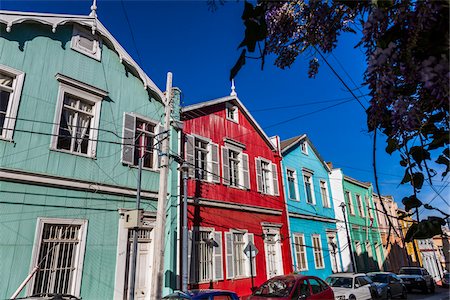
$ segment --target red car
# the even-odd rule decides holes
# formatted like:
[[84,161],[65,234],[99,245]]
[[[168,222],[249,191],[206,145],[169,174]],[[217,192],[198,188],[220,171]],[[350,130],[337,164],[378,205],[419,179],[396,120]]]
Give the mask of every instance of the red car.
[[292,275],[277,276],[270,279],[256,289],[248,299],[255,300],[265,299],[282,300],[294,299],[305,300],[334,300],[334,294],[330,286],[318,277],[292,274]]

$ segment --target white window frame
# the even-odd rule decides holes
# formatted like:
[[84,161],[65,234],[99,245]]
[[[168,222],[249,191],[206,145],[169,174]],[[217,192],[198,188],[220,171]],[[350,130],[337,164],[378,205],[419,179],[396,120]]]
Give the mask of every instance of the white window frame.
[[[56,77],[59,82],[59,89],[55,114],[53,130],[53,134],[50,147],[52,150],[87,157],[95,158],[100,117],[101,104],[102,100],[107,94],[105,91],[60,74],[57,74]],[[65,94],[68,94],[84,100],[93,104],[93,116],[90,131],[91,129],[87,154],[75,152],[63,149],[58,149],[57,146],[59,134],[59,129],[62,115],[62,111],[64,103]]]
[[[298,188],[298,182],[297,171],[294,169],[287,167],[289,168],[286,168],[287,187],[288,199],[291,200],[296,201],[300,201],[299,193]],[[294,188],[295,198],[291,198],[289,185],[289,181],[290,175],[289,177],[289,172],[292,172],[293,176],[292,177],[294,180]]]
[[[295,233],[293,234],[294,240],[294,246],[296,262],[296,267],[297,271],[307,271],[308,269],[308,263],[306,247],[306,243],[304,234],[300,233]],[[302,255],[303,253],[304,264],[305,266],[306,267],[302,268],[300,262],[299,264],[299,259]],[[296,238],[301,238],[303,242],[303,245],[301,245],[297,244]]]
[[[143,169],[152,170],[157,170],[158,168],[158,162],[159,156],[158,151],[156,146],[155,146],[158,141],[157,136],[159,132],[160,123],[157,121],[135,113],[131,113],[135,116],[136,123],[135,121],[135,134],[138,130],[137,125],[138,120],[145,123],[150,124],[154,126],[153,139],[153,158],[152,167],[147,167],[143,165]],[[132,164],[132,166],[137,167],[139,166],[136,164]],[[159,144],[159,148],[161,147]]]
[[[330,208],[331,207],[330,202],[328,190],[328,186],[327,181],[323,180],[320,180],[319,184],[320,192],[322,199],[323,207],[328,208]],[[322,192],[322,187],[324,187],[325,195],[325,197]]]
[[[324,269],[325,267],[325,263],[324,259],[322,243],[320,234],[313,234],[311,237],[312,245],[313,249],[313,253],[315,269]],[[318,266],[316,259],[316,254],[320,254],[320,258],[322,263],[322,266]],[[317,248],[314,246],[314,239],[316,238],[318,239],[319,249],[315,249]]]
[[[239,123],[239,110],[237,106],[227,102],[226,105],[226,119],[232,121],[236,123]],[[233,110],[233,117],[229,117],[229,111],[232,110]]]
[[[102,45],[101,41],[98,36],[94,35],[89,31],[77,25],[73,25],[73,30],[71,42],[71,49],[90,57],[99,61],[101,60],[101,49]],[[94,51],[91,51],[83,47],[79,44],[80,37],[83,37],[92,40],[94,44]]]
[[6,87],[4,88],[11,93],[9,99],[2,131],[0,137],[0,139],[11,141],[13,140],[14,130],[17,117],[18,109],[22,92],[25,75],[25,73],[5,65],[0,64],[0,72],[5,74],[5,75],[13,77],[12,88]]
[[[265,194],[270,195],[274,195],[273,179],[272,168],[272,162],[263,158],[260,158],[261,164],[261,171],[262,193]],[[263,167],[263,164],[265,164],[266,168]]]
[[[225,253],[224,257],[226,261],[227,274],[226,277],[228,279],[238,279],[247,278],[251,277],[250,262],[250,258],[245,255],[242,250],[243,264],[243,275],[236,275],[236,268],[235,266],[237,257],[236,256],[234,237],[235,234],[243,234],[243,245],[242,249],[243,251],[250,240],[250,235],[252,235],[254,240],[254,234],[250,233],[246,230],[242,229],[230,229],[229,232],[224,232],[225,242],[224,240],[225,246]],[[231,234],[233,251],[232,262],[233,266],[229,266],[226,256],[228,251],[227,246],[226,234]],[[258,270],[256,266],[256,258],[252,256],[253,262],[253,270],[254,268],[253,276],[256,276]],[[228,275],[228,271],[229,267],[233,269],[233,275],[232,277]]]
[[308,155],[308,145],[306,141],[305,141],[300,144],[300,148],[302,153]]
[[[303,182],[305,194],[305,203],[312,205],[316,205],[316,203],[314,187],[313,173],[303,170],[302,175]],[[312,203],[308,202],[307,190],[306,185],[305,176],[308,177],[309,177],[309,181],[311,190],[310,189]]]
[[194,170],[194,179],[198,180],[207,181],[211,181],[212,179],[212,174],[208,173],[210,172],[211,150],[210,140],[196,135],[193,135],[194,139],[194,146],[193,144],[194,152],[194,164],[197,165],[197,159],[198,161],[197,152],[200,151],[197,146],[197,142],[200,142],[206,144],[206,148],[204,152],[205,152],[205,168],[203,171],[207,173],[206,174],[205,173],[204,178],[198,178],[197,175],[198,170],[197,166]]
[[358,207],[358,212],[360,216],[361,217],[365,217],[365,214],[364,205],[362,201],[362,196],[359,194],[355,194],[356,199],[356,203]]
[[[234,148],[227,147],[228,155],[229,178],[229,186],[235,188],[243,188],[242,183],[243,180],[241,172],[242,156],[241,157],[242,151]],[[233,174],[232,167],[232,161],[237,161],[237,179],[233,180],[232,179],[234,175],[231,174]],[[233,152],[237,154],[237,158],[231,158],[231,152]]]
[[[214,251],[214,247],[209,248],[207,245],[207,251],[208,249],[210,255],[210,259],[207,260],[210,261],[209,269],[210,267],[209,273],[210,271],[210,278],[202,280],[200,279],[201,275],[200,274],[200,270],[202,269],[200,265],[200,261],[194,262],[194,266],[199,268],[198,273],[198,277],[197,283],[201,284],[202,283],[208,283],[211,279],[215,277],[215,266]],[[199,227],[197,232],[204,232],[208,233],[209,237],[209,238],[214,240],[215,229],[214,228],[206,227]],[[197,248],[195,251],[195,253],[199,253],[199,244],[203,241],[194,240],[194,241],[193,246],[194,244]],[[192,238],[194,239],[194,233],[195,231],[193,229],[192,234]],[[194,253],[194,251],[190,252]]]
[[[82,273],[85,249],[86,247],[86,238],[87,232],[88,220],[82,219],[73,219],[51,218],[38,218],[36,225],[35,237],[33,245],[32,256],[30,268],[30,273],[36,266],[38,262],[40,251],[43,229],[45,224],[53,224],[76,225],[80,225],[80,230],[81,234],[79,244],[77,248],[77,253],[74,253],[76,270],[72,279],[72,286],[70,290],[70,294],[80,298],[80,292],[82,277]],[[31,296],[34,289],[35,281],[35,276],[27,287],[26,295]]]
[[346,197],[345,195],[348,194],[348,208],[349,212],[351,215],[355,215],[355,211],[354,204],[352,200],[352,193],[350,191],[346,190],[344,192],[344,198]]
[[370,201],[369,197],[365,196],[364,199],[365,199],[365,203],[367,207],[368,217],[372,220],[374,215],[372,209],[370,205]]

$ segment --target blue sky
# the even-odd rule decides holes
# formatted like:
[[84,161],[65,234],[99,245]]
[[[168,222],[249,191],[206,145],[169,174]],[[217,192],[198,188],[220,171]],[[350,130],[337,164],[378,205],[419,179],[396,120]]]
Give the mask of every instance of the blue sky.
[[[174,85],[182,89],[184,105],[230,95],[229,71],[241,52],[236,48],[243,36],[244,28],[240,18],[244,2],[229,1],[214,12],[209,11],[206,1],[114,1],[97,0],[98,16],[101,21],[161,89],[165,88],[166,72],[173,72]],[[262,72],[259,61],[248,59],[246,64],[236,78],[236,90],[239,97],[269,136],[278,135],[283,139],[306,133],[326,161],[332,161],[335,167],[342,168],[345,174],[362,181],[373,181],[372,154],[373,135],[367,132],[365,111],[355,100],[336,105],[352,97],[323,61],[316,79],[308,79],[307,74],[308,57],[299,57],[289,70],[281,70],[273,66],[273,58],[268,58]],[[367,94],[367,89],[361,86],[365,67],[363,49],[354,49],[357,39],[353,34],[340,37],[338,49],[326,58],[350,87],[358,96]],[[384,137],[379,137],[377,156],[381,194],[392,195],[398,203],[413,191],[407,186],[399,186],[404,170],[398,165],[399,157],[395,153],[391,156],[385,153]],[[70,0],[62,1],[17,1],[1,0],[0,9],[89,15],[91,2]],[[447,204],[428,186],[420,194],[422,201],[449,210]],[[447,182],[441,182],[439,175],[434,188],[439,191]],[[442,197],[449,199],[449,187],[441,191]],[[362,97],[361,101],[367,108],[369,97]]]

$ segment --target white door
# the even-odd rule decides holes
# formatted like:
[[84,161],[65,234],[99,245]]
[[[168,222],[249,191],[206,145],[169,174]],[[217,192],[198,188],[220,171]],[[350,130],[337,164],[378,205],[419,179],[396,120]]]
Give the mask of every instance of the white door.
[[281,245],[277,234],[267,234],[264,241],[266,258],[267,278],[271,278],[275,276],[283,274],[282,264]]
[[336,240],[336,236],[334,235],[327,235],[328,242],[329,256],[331,261],[332,271],[334,273],[340,272],[339,271],[339,267],[338,263],[339,263],[337,259],[338,255],[338,250]]
[[[150,298],[151,270],[152,260],[153,246],[152,242],[153,236],[153,230],[145,228],[146,229],[139,229],[138,234],[138,250],[136,264],[135,294],[135,300],[145,300]],[[132,234],[130,234],[130,258],[129,260],[131,264],[132,250]],[[130,279],[129,282],[130,285]]]

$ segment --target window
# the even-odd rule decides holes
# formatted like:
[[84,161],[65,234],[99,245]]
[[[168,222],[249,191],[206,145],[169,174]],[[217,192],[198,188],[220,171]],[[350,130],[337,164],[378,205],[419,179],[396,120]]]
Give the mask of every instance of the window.
[[350,214],[354,215],[355,213],[353,204],[351,194],[349,191],[345,191],[345,195],[348,205],[348,209],[349,207]]
[[227,103],[226,110],[226,117],[227,119],[237,123],[238,121],[238,107],[233,105],[229,103]]
[[310,204],[315,204],[314,197],[313,185],[312,178],[312,174],[306,173],[303,174],[305,191],[306,198],[306,202]]
[[199,227],[188,233],[192,236],[191,250],[188,246],[188,260],[190,263],[189,282],[193,283],[208,282],[212,279],[217,280],[223,279],[222,236],[222,232],[217,232],[212,228],[206,228]]
[[307,144],[308,143],[305,142],[301,143],[301,150],[304,154],[308,154],[308,149]]
[[328,198],[327,182],[321,180],[320,183],[320,188],[322,200],[323,206],[328,208],[330,207],[329,196]]
[[316,269],[320,269],[324,268],[323,250],[322,249],[321,239],[320,235],[313,235],[312,237],[314,256],[314,260]]
[[98,37],[94,35],[89,31],[79,26],[74,26],[73,31],[71,43],[71,48],[76,51],[95,59],[100,61],[101,57],[101,43],[98,38]]
[[373,214],[372,209],[370,205],[370,202],[368,197],[365,197],[365,201],[368,213],[369,218],[372,219],[373,219]]
[[294,245],[296,258],[297,266],[296,266],[298,271],[303,271],[308,269],[306,253],[306,247],[303,234],[294,234]]
[[196,138],[195,139],[195,178],[198,179],[207,179],[207,162],[208,148],[208,144],[206,141]]
[[313,294],[317,294],[322,292],[327,289],[327,285],[321,282],[316,279],[312,278],[309,278],[308,280],[311,287],[311,288]]
[[28,294],[58,293],[56,294],[71,294],[79,297],[84,253],[87,221],[83,220],[43,219],[39,219],[35,247],[33,255],[33,267],[39,264],[39,269],[36,273],[31,287]]
[[243,152],[245,146],[240,144],[241,148],[233,144],[238,144],[238,142],[231,141],[230,143],[226,142],[225,146],[222,147],[222,163],[223,179],[222,177],[223,184],[238,188],[245,189],[250,189],[249,164],[248,159],[248,155]]
[[12,140],[17,114],[24,78],[25,77],[24,73],[6,66],[0,65],[0,138]]
[[157,132],[162,132],[161,125],[157,126],[157,121],[150,120],[142,116],[139,116],[133,113],[125,113],[124,116],[123,141],[122,152],[122,162],[129,165],[138,166],[139,162],[139,158],[142,158],[142,165],[144,168],[155,169],[157,168],[157,163],[158,157],[156,149],[160,146],[156,138]]
[[356,193],[356,198],[358,209],[359,214],[361,217],[365,217],[365,213],[364,208],[362,201],[361,195],[357,194]]
[[58,97],[58,101],[55,118],[54,135],[52,139],[52,147],[53,149],[80,155],[95,157],[96,153],[97,135],[100,113],[100,107],[102,98],[106,96],[107,92],[57,73],[56,77],[60,84]]
[[368,265],[369,269],[373,269],[375,266],[374,261],[375,263],[375,260],[373,256],[372,246],[370,242],[368,241],[366,241],[366,249],[368,256]]
[[[246,277],[250,277],[250,258],[245,255],[244,250],[247,245],[250,242],[254,243],[254,235],[251,233],[247,233],[240,231],[231,231],[229,232],[225,232],[226,266],[226,278],[229,279]],[[255,257],[252,257],[253,276],[256,276],[257,270]]]
[[258,192],[269,195],[279,195],[278,178],[277,165],[266,159],[262,158],[256,158],[256,166],[257,184],[257,188]]
[[297,191],[297,183],[296,174],[295,170],[287,169],[287,175],[288,187],[288,191],[289,199],[294,200],[298,200]]
[[213,268],[212,270],[213,262],[213,246],[210,240],[211,231],[199,231],[194,233],[195,243],[198,256],[198,264],[199,268],[198,282],[204,282],[210,280],[212,277]]
[[230,186],[240,187],[239,186],[240,182],[239,173],[239,161],[240,163],[239,156],[239,152],[229,149],[229,156],[230,176]]

